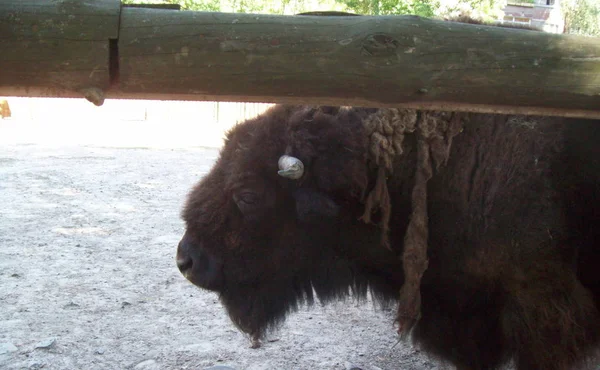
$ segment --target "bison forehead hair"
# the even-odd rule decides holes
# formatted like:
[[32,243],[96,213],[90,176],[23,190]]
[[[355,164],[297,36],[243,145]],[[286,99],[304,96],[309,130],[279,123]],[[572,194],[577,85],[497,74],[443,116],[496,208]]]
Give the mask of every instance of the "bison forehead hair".
[[600,218],[600,123],[556,118],[335,107],[275,106],[264,114],[232,128],[214,167],[190,193],[182,214],[187,230],[178,246],[177,263],[183,274],[194,284],[218,293],[234,324],[257,340],[302,303],[312,303],[315,294],[322,302],[346,296],[364,297],[368,291],[383,305],[400,303],[398,318],[403,310],[405,286],[413,284],[406,255],[417,242],[427,246],[422,266],[427,269],[416,283],[421,317],[411,329],[412,338],[429,352],[464,369],[497,369],[512,360],[519,369],[568,369],[588,359],[600,344],[600,228],[594,227]]

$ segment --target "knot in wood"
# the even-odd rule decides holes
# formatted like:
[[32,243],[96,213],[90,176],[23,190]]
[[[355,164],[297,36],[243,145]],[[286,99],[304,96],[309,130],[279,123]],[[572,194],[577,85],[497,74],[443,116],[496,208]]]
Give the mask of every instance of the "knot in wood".
[[388,35],[379,33],[367,36],[363,42],[362,49],[365,54],[373,56],[390,56],[395,55],[397,50],[401,43],[396,39]]
[[105,98],[103,90],[100,89],[95,87],[89,87],[91,88],[86,88],[82,90],[83,95],[85,99],[97,106],[102,106],[104,102]]

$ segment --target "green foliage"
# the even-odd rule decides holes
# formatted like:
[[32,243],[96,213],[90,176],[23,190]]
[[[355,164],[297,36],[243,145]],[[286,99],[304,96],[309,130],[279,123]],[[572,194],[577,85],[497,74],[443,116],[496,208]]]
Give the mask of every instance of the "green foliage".
[[533,6],[535,4],[535,0],[509,0],[506,2],[510,5],[529,5]]
[[387,1],[382,1],[380,6],[381,12],[380,14],[408,14],[417,15],[425,17],[433,17],[441,4],[436,0],[407,0],[403,1],[385,0]]
[[406,14],[417,15],[425,17],[451,17],[459,15],[469,15],[486,20],[496,19],[500,17],[500,11],[506,4],[506,0],[336,0],[346,6],[347,10],[360,14],[377,15],[400,14]]
[[343,7],[334,0],[123,0],[124,3],[134,4],[153,3],[158,4],[162,3],[175,4],[179,4],[183,10],[205,11],[218,12],[253,13],[280,14],[295,14],[307,11],[342,10]]
[[220,11],[220,0],[123,0],[122,3],[127,4],[179,4],[183,10],[208,11]]
[[565,33],[579,34],[593,36],[600,36],[600,2],[597,0],[564,0],[561,4],[565,19]]
[[432,17],[439,6],[439,2],[436,0],[337,0],[341,3],[346,6],[347,10],[358,14],[369,15],[407,14],[418,15],[428,17]]

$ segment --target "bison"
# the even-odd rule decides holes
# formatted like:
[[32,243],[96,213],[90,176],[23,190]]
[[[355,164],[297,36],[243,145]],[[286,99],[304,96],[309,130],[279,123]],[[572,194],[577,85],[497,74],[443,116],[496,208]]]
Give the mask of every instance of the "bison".
[[600,346],[600,192],[600,122],[564,118],[341,107],[278,106],[231,129],[214,167],[191,191],[182,213],[187,229],[177,249],[177,265],[185,277],[198,287],[217,292],[234,325],[257,340],[303,303],[311,303],[315,296],[323,303],[351,295],[359,298],[370,292],[374,299],[387,304],[399,302],[398,319],[413,340],[427,352],[462,369],[497,369],[512,361],[519,370],[563,370],[591,362]]

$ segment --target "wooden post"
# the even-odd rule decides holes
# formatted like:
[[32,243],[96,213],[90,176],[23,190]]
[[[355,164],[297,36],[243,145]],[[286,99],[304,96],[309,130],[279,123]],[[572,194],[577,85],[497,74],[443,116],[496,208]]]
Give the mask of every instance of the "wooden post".
[[2,0],[0,4],[0,95],[45,96],[84,96],[99,106],[103,101],[103,91],[110,87],[109,66],[110,40],[117,40],[120,9],[120,0],[96,0],[92,1],[62,0],[53,1],[41,0]]
[[[45,96],[80,96],[83,90],[89,95],[123,98],[241,101],[384,107],[408,107],[426,109],[556,115],[600,118],[600,39],[430,20],[412,16],[358,17],[321,16],[287,16],[213,13],[134,8],[120,9],[120,25],[116,32],[120,7],[117,0],[83,1],[6,0],[0,3],[0,28],[2,52],[0,56],[0,95]],[[112,50],[112,64],[107,58]]]

